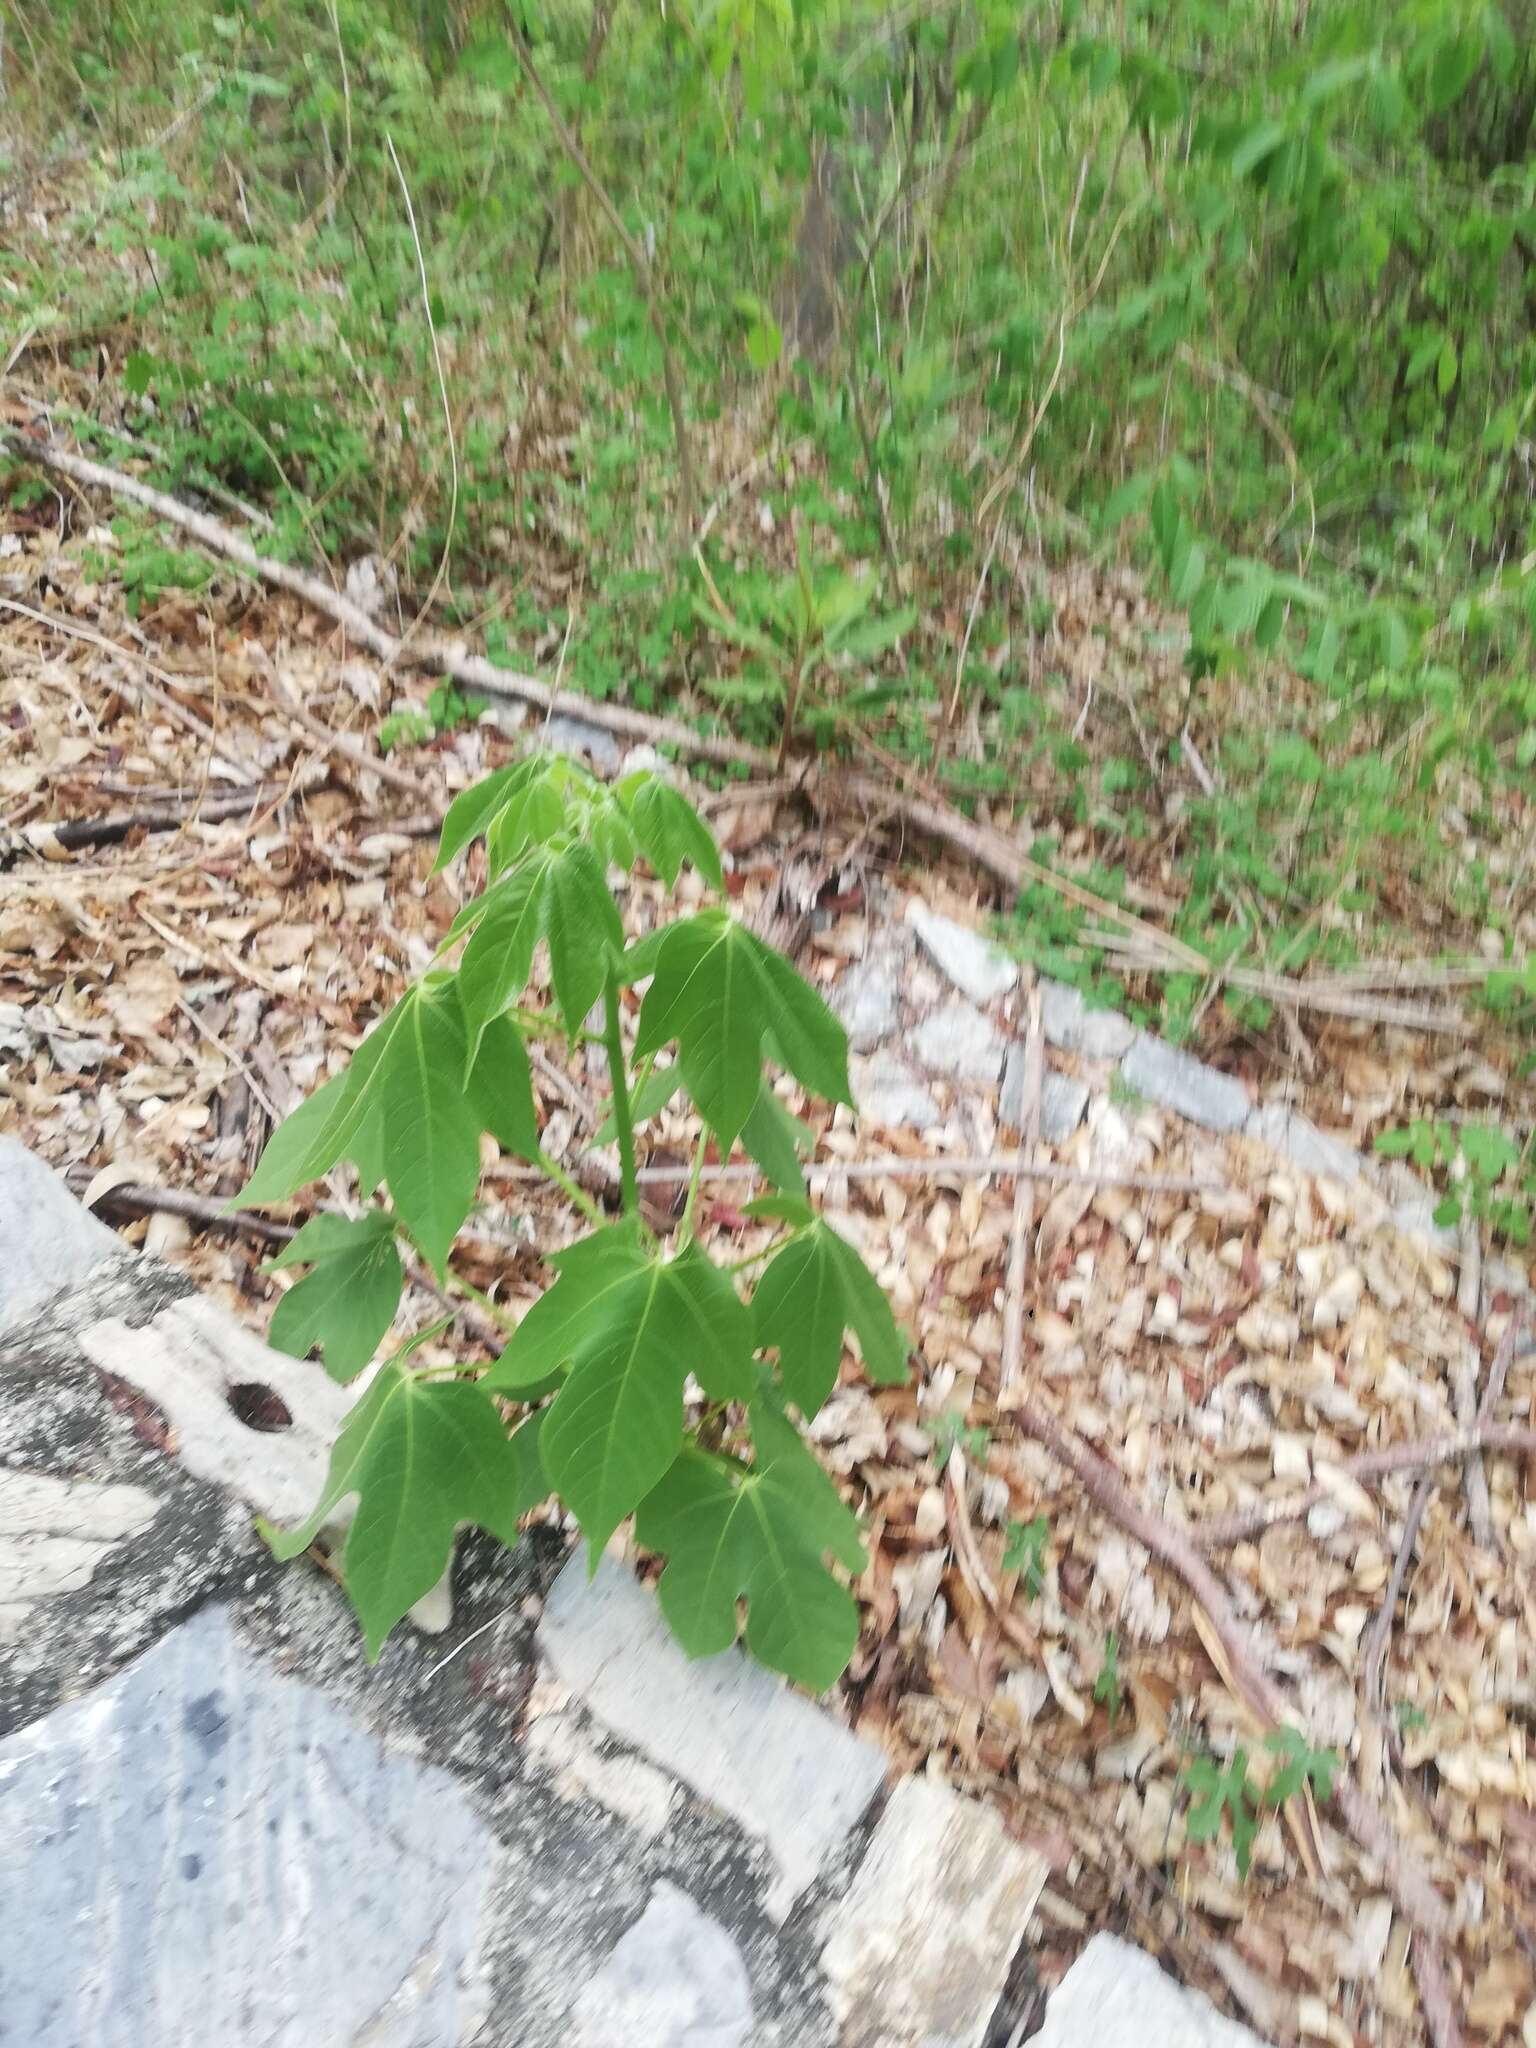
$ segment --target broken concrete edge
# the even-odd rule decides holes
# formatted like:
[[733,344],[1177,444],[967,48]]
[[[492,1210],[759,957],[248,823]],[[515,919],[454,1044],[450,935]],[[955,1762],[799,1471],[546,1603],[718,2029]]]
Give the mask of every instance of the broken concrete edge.
[[[441,1949],[441,1928],[391,1923],[383,1949],[360,1935],[345,1963],[356,2010],[436,2011],[426,1979],[448,1970],[464,1994],[426,2034],[399,2033],[399,2042],[467,2040],[485,1985],[530,2011],[519,2027],[530,2048],[613,2048],[606,2014],[622,2015],[626,2048],[670,2048],[695,2037],[729,2048],[832,2048],[834,1959],[860,1950],[841,1913],[865,1913],[895,1887],[912,1926],[939,1930],[938,1950],[972,1962],[958,1975],[901,1941],[885,1996],[899,2048],[939,2038],[974,2048],[985,2036],[1034,1901],[992,1914],[980,1932],[971,1883],[956,1885],[956,1862],[1014,1873],[1027,1853],[1008,1842],[995,1811],[934,1782],[889,1800],[886,1758],[829,1713],[733,1651],[694,1665],[673,1643],[653,1596],[609,1561],[589,1588],[582,1559],[563,1555],[552,1582],[528,1587],[548,1549],[526,1537],[512,1552],[474,1534],[465,1539],[459,1591],[465,1596],[446,1647],[406,1629],[370,1669],[336,1586],[316,1572],[277,1566],[254,1537],[248,1500],[277,1504],[314,1473],[315,1432],[336,1417],[308,1412],[307,1372],[334,1405],[328,1380],[271,1351],[157,1262],[127,1253],[94,1263],[81,1283],[11,1328],[0,1479],[47,1542],[80,1534],[54,1525],[67,1499],[91,1506],[92,1554],[37,1558],[28,1606],[43,1622],[26,1639],[70,1648],[40,1684],[18,1691],[0,1759],[38,1768],[112,1717],[113,1743],[99,1748],[54,1875],[70,1899],[121,1890],[146,1984],[205,1942],[247,1939],[211,1920],[230,1887],[202,1875],[234,1868],[227,1852],[262,1798],[234,1810],[217,1787],[193,1799],[134,1806],[135,1826],[106,1809],[134,1800],[133,1730],[162,1730],[142,1689],[188,1714],[178,1770],[200,1770],[192,1749],[234,1742],[239,1705],[287,1685],[268,1737],[242,1730],[237,1787],[253,1772],[288,1773],[314,1798],[348,1745],[325,1736],[324,1757],[305,1731],[355,1725],[382,1790],[403,1758],[420,1770],[448,1769],[496,1840],[463,1953]],[[60,2031],[36,2035],[49,2048],[99,1999],[101,1958],[87,1944],[36,1941],[28,2009],[42,2012],[56,1992]],[[366,1877],[410,1895],[416,1872],[396,1867],[402,1830],[337,1781],[353,1821],[346,1869],[313,1867],[327,1896]],[[95,1843],[169,1827],[184,1890],[151,1899],[128,1868],[105,1873]],[[298,1468],[265,1455],[293,1431],[251,1432],[227,1403],[232,1374],[281,1391],[298,1431]],[[917,1800],[941,1815],[942,1856],[917,1857],[910,1839],[894,1863],[900,1878],[852,1887]],[[556,1737],[518,1740],[526,1732],[537,1652],[594,1734],[569,1721]],[[569,1870],[556,1888],[580,1923],[557,1942],[543,1925],[528,1929],[530,1873],[548,1895],[550,1859]],[[230,1979],[257,1996],[285,1927],[256,1927],[258,1955]],[[132,1627],[114,1629],[85,1657],[91,1606],[133,1607]],[[332,1945],[304,1999],[312,2012],[330,2013]],[[165,1523],[158,1502],[194,1498],[206,1515]],[[167,2038],[167,2007],[147,2006],[141,2038]],[[333,2038],[353,2038],[353,2005],[331,2013]],[[249,1464],[231,1450],[236,1437],[261,1442]],[[740,1968],[718,1996],[727,1946]],[[211,1656],[225,1675],[191,1687]],[[18,1665],[13,1641],[0,1657],[0,1677]]]

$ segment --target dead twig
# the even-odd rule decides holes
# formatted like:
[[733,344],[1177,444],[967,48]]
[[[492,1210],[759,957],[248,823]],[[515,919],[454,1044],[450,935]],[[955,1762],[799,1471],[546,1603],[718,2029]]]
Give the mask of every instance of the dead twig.
[[1029,992],[1020,1143],[1015,1170],[1014,1202],[1006,1270],[999,1398],[1004,1399],[1022,1378],[1026,1280],[1034,1215],[1035,1164],[1039,1135],[1044,1062],[1041,995],[1037,981],[1033,981]]
[[[1018,1427],[1076,1475],[1095,1504],[1183,1579],[1224,1653],[1234,1684],[1252,1711],[1268,1726],[1300,1725],[1300,1717],[1261,1662],[1248,1629],[1238,1616],[1225,1591],[1185,1531],[1144,1506],[1116,1470],[1036,1399],[1029,1399],[1012,1411]],[[1423,1868],[1398,1839],[1386,1815],[1363,1792],[1351,1774],[1342,1770],[1335,1781],[1334,1803],[1359,1848],[1376,1863],[1400,1910],[1419,1934],[1442,1942],[1454,1931],[1451,1910],[1435,1890]],[[991,1463],[1006,1479],[1018,1478],[1006,1453],[994,1446]]]
[[346,761],[422,803],[431,802],[430,792],[419,779],[381,758],[371,755],[356,742],[334,731],[297,702],[274,669],[268,672],[269,687],[285,717],[317,740],[329,755]]
[[261,785],[206,798],[199,791],[178,802],[90,819],[37,821],[19,828],[16,836],[45,857],[86,847],[120,843],[138,828],[150,833],[181,830],[191,823],[217,823],[257,814],[264,808],[299,793],[278,785]]
[[966,1491],[966,1463],[958,1444],[951,1451],[945,1467],[946,1514],[955,1560],[963,1578],[994,1618],[1001,1632],[1016,1647],[1032,1658],[1039,1659],[1040,1639],[1003,1599],[1000,1591],[984,1565],[971,1523]]
[[[1479,1224],[1469,1209],[1462,1215],[1459,1232],[1460,1246],[1457,1305],[1469,1332],[1480,1327],[1482,1298],[1482,1254]],[[1480,1548],[1491,1549],[1495,1539],[1487,1475],[1481,1454],[1473,1451],[1463,1466],[1463,1483],[1473,1538]],[[1461,1344],[1452,1368],[1452,1396],[1458,1422],[1465,1428],[1474,1425],[1479,1415],[1477,1380],[1482,1348],[1468,1336]]]
[[[549,715],[564,714],[638,742],[674,747],[689,757],[774,774],[773,755],[719,734],[702,734],[683,722],[552,688],[536,678],[496,666],[436,634],[422,633],[407,647],[354,603],[303,571],[264,557],[236,530],[123,473],[0,425],[0,449],[84,485],[139,503],[219,555],[328,616],[386,663],[434,671],[491,698],[535,705]],[[1233,967],[1218,967],[1205,955],[1158,927],[1028,857],[997,827],[966,818],[942,797],[906,790],[898,777],[911,771],[886,759],[892,780],[825,770],[818,781],[835,797],[894,810],[906,824],[947,844],[1011,889],[1037,883],[1143,940],[1147,964],[1158,971],[1189,971],[1282,1005],[1436,1032],[1457,1032],[1463,1025],[1459,1013],[1365,999],[1356,991]],[[854,734],[867,754],[880,752],[865,734]],[[805,793],[815,802],[816,784],[808,780]]]
[[[1536,1428],[1515,1424],[1498,1424],[1488,1418],[1444,1438],[1412,1440],[1351,1458],[1329,1468],[1332,1479],[1342,1477],[1361,1483],[1439,1466],[1484,1449],[1522,1455],[1536,1455]],[[1314,1507],[1335,1497],[1331,1482],[1320,1479],[1298,1494],[1203,1519],[1189,1527],[1190,1537],[1201,1549],[1213,1549],[1245,1541],[1281,1523],[1301,1519]]]

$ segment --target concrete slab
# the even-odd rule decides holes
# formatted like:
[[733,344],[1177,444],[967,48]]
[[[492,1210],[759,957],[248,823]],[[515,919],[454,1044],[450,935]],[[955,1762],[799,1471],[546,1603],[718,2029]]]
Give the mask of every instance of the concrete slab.
[[589,1584],[584,1555],[568,1562],[551,1592],[540,1630],[540,1645],[558,1676],[603,1724],[763,1841],[779,1873],[768,1910],[782,1912],[827,1868],[885,1782],[884,1756],[736,1650],[691,1662],[672,1639],[653,1597],[628,1572],[606,1558]]
[[5,2026],[33,2048],[201,2048],[208,2042],[267,2048],[452,2048],[475,2039],[486,2009],[481,1916],[496,1863],[496,1843],[450,1775],[385,1750],[316,1689],[279,1676],[239,1648],[222,1608],[205,1608],[103,1687],[0,1743],[8,1825],[0,1836],[0,1910],[6,1929]]
[[0,1138],[0,1332],[18,1325],[57,1296],[79,1285],[106,1261],[128,1254],[122,1240],[71,1195],[61,1177],[14,1139]]
[[1244,2026],[1221,2015],[1204,1995],[1177,1984],[1145,1952],[1110,1934],[1095,1935],[1047,2002],[1044,2024],[1034,2039],[1033,2048],[1168,2048],[1265,2048],[1259,2037]]

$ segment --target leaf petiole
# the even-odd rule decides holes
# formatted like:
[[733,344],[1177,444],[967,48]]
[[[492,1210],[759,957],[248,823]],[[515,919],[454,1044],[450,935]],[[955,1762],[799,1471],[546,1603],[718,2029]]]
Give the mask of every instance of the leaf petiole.
[[587,1219],[595,1224],[602,1225],[606,1219],[600,1207],[562,1166],[541,1148],[535,1154],[534,1162],[560,1188]]
[[637,1214],[639,1203],[633,1122],[621,1030],[618,979],[610,961],[604,984],[605,1027],[604,1036],[612,1092],[614,1116],[620,1153],[623,1205],[626,1215]]

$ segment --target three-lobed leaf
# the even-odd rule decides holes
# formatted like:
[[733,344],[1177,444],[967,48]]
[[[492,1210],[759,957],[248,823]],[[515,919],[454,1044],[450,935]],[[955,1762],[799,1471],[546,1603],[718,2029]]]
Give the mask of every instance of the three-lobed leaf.
[[757,1400],[751,1407],[753,1466],[694,1447],[685,1449],[640,1506],[635,1524],[638,1541],[668,1558],[657,1592],[673,1632],[691,1656],[708,1656],[729,1648],[738,1638],[738,1600],[747,1602],[746,1639],[754,1658],[819,1693],[842,1674],[858,1636],[858,1611],[852,1596],[825,1565],[828,1553],[852,1573],[863,1569],[864,1552],[856,1519],[788,1420]]
[[851,1104],[846,1035],[835,1016],[785,959],[724,911],[708,910],[670,925],[626,956],[627,979],[652,976],[641,1010],[636,1052],[643,1057],[676,1039],[682,1077],[699,1109],[727,1148],[741,1132],[759,1096],[766,1042],[803,1084],[828,1100]]
[[808,1418],[815,1414],[835,1386],[847,1328],[856,1331],[868,1376],[879,1384],[900,1384],[907,1375],[908,1348],[884,1295],[854,1248],[820,1217],[812,1219],[768,1262],[752,1299],[756,1339],[761,1348],[778,1348],[780,1376],[787,1392]]
[[558,1391],[546,1414],[542,1445],[549,1478],[584,1531],[594,1563],[607,1539],[674,1461],[683,1440],[683,1389],[691,1372],[714,1400],[741,1400],[752,1391],[752,1323],[732,1284],[694,1244],[669,1261],[646,1245],[635,1222],[627,1221],[598,1230],[553,1260],[560,1278],[522,1322],[484,1383],[493,1390],[522,1399],[563,1371]]
[[318,1347],[328,1374],[341,1382],[353,1378],[369,1361],[394,1320],[403,1284],[403,1273],[395,1242],[394,1220],[384,1211],[371,1210],[356,1219],[322,1212],[309,1220],[269,1264],[269,1271],[307,1264],[311,1271],[283,1295],[272,1316],[268,1340],[276,1349],[302,1358]]
[[479,1183],[479,1132],[490,1128],[504,1145],[535,1151],[536,1126],[527,1061],[514,1025],[504,1017],[478,1039],[474,1060],[456,979],[436,972],[413,986],[360,1048],[346,1072],[327,1083],[278,1128],[239,1199],[241,1207],[280,1201],[345,1158],[356,1164],[365,1190],[387,1181],[397,1217],[439,1274]]
[[511,1436],[484,1386],[461,1380],[425,1380],[392,1361],[383,1366],[345,1422],[331,1456],[325,1488],[312,1514],[297,1529],[281,1531],[264,1524],[262,1531],[277,1558],[290,1559],[306,1549],[349,1496],[357,1495],[357,1507],[345,1539],[343,1562],[347,1588],[363,1628],[370,1660],[376,1659],[389,1630],[437,1582],[447,1565],[457,1525],[471,1521],[507,1544],[516,1543],[519,1519],[549,1493],[539,1453],[542,1419],[536,1416]]

